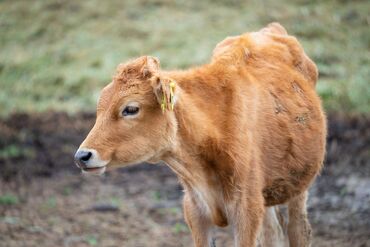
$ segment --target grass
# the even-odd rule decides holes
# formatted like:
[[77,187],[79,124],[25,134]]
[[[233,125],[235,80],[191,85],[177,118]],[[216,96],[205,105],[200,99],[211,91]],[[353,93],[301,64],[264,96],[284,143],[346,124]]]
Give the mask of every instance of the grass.
[[96,246],[98,245],[98,241],[96,237],[92,235],[90,235],[86,237],[86,239],[87,243],[91,246]]
[[227,36],[258,29],[270,22],[277,21],[283,24],[289,32],[297,36],[309,54],[319,66],[321,77],[318,88],[327,109],[348,112],[370,112],[370,31],[370,2],[365,0],[348,1],[344,0],[294,0],[252,0],[248,1],[226,0],[187,1],[183,0],[123,1],[119,0],[105,1],[92,0],[86,1],[49,1],[45,0],[33,1],[31,5],[26,1],[1,0],[0,8],[0,115],[4,116],[12,112],[39,112],[50,110],[73,112],[94,110],[97,97],[102,86],[109,82],[117,64],[133,57],[148,54],[159,57],[163,68],[182,68],[207,62],[214,46],[221,40]]
[[0,205],[15,205],[19,203],[19,199],[16,195],[10,194],[3,194],[5,195],[0,195]]
[[188,233],[189,231],[188,227],[184,224],[182,223],[178,223],[178,222],[172,227],[172,231],[177,234],[182,233]]

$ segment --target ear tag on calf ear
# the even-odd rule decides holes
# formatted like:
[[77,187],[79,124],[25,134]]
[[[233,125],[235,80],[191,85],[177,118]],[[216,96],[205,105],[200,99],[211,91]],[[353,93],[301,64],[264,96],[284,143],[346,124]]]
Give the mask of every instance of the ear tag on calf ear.
[[169,85],[170,89],[170,105],[172,112],[174,108],[174,96],[176,85],[176,84],[172,79]]
[[[161,108],[163,113],[164,113],[166,109],[173,111],[175,102],[174,103],[174,98],[176,86],[176,82],[174,80],[170,79],[169,79],[170,81],[167,89],[166,84],[162,84],[162,89]],[[169,91],[168,89],[169,87]]]
[[166,104],[165,95],[163,92],[162,96],[162,100],[161,105],[162,113],[164,113],[166,108]]

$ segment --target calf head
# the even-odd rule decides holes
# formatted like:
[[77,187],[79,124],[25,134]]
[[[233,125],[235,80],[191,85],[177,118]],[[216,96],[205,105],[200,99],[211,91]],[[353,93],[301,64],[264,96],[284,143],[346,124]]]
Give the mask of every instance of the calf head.
[[97,107],[96,122],[92,129],[75,154],[75,162],[83,171],[102,174],[107,167],[116,167],[145,162],[158,162],[163,154],[170,150],[174,144],[177,130],[177,124],[173,111],[175,94],[177,93],[175,81],[161,76],[158,58],[144,56],[118,66],[117,72],[112,81],[102,90]]

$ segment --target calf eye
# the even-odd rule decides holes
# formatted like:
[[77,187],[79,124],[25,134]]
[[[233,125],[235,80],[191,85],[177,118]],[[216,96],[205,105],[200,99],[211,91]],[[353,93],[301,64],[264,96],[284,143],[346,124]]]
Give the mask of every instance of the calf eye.
[[135,106],[126,106],[122,112],[122,116],[131,116],[136,115],[139,111],[139,107]]

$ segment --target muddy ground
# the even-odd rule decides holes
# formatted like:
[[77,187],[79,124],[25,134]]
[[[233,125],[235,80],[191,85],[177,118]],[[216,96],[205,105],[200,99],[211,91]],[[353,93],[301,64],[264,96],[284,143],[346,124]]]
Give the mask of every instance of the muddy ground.
[[[183,220],[181,207],[182,189],[173,173],[165,165],[140,165],[110,172],[102,177],[86,177],[81,175],[73,163],[72,156],[78,145],[94,122],[94,115],[84,113],[72,117],[62,113],[47,113],[40,115],[17,114],[0,121],[0,246],[8,247],[19,246],[91,246],[164,247],[191,246],[190,234]],[[314,246],[324,247],[335,246],[370,247],[370,117],[330,115],[327,157],[324,170],[311,189],[309,201],[309,215],[314,231]],[[215,233],[217,246],[232,246],[229,234],[223,230]]]

